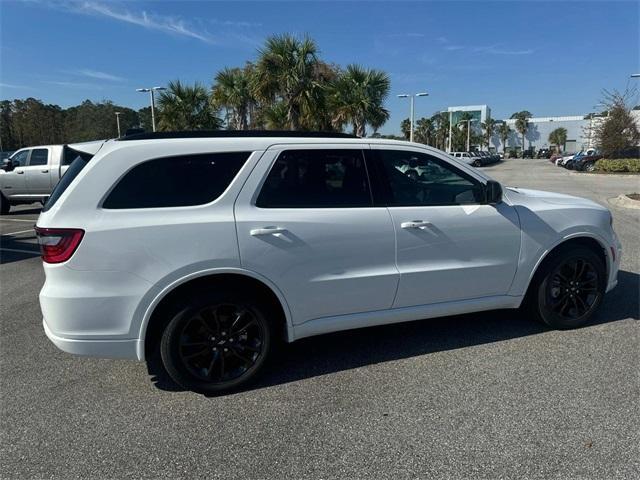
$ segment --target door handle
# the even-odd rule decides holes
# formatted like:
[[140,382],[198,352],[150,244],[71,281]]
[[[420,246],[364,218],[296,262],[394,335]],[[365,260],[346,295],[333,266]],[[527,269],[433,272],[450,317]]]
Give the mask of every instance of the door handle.
[[265,227],[263,228],[259,228],[250,230],[250,235],[255,236],[263,235],[267,235],[283,233],[287,231],[285,228],[273,227]]
[[16,170],[16,174],[24,174],[24,171],[18,170]]
[[41,170],[41,173],[47,173],[50,171],[47,169],[43,169],[45,170]]
[[416,228],[421,228],[419,229],[433,225],[430,222],[421,220],[412,220],[414,221],[410,221],[401,223],[401,228],[405,229]]

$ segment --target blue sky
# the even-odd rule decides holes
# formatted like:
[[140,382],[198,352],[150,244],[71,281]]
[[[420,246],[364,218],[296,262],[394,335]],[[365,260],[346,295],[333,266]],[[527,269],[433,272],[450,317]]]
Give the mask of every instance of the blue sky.
[[393,87],[387,104],[392,119],[380,130],[384,133],[398,133],[400,121],[408,116],[408,101],[395,98],[395,94],[428,91],[430,96],[416,101],[416,118],[454,105],[489,104],[494,118],[502,118],[525,108],[537,116],[587,114],[600,99],[602,89],[624,89],[629,83],[629,74],[640,72],[639,33],[640,2],[580,1],[563,2],[513,1],[435,2],[264,2],[120,1],[90,0],[80,1],[1,1],[0,98],[21,98],[31,96],[67,107],[88,98],[94,100],[108,99],[136,109],[148,104],[148,96],[135,92],[135,88],[163,84],[175,78],[210,85],[214,74],[223,66],[240,66],[254,57],[264,38],[275,33],[309,34],[318,43],[323,60],[343,65],[354,62],[388,71]]

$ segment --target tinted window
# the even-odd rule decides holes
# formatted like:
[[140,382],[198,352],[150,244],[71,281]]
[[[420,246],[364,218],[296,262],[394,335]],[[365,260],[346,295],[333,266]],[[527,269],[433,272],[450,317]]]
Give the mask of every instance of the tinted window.
[[92,157],[82,156],[78,155],[68,168],[54,188],[50,196],[44,206],[42,211],[47,211],[54,205],[70,184],[87,164]]
[[229,185],[249,156],[251,152],[230,152],[222,153],[189,155],[161,158],[144,162],[131,169],[116,185],[103,204],[104,208],[116,209],[133,208],[151,208],[202,205],[211,202],[220,196]]
[[31,154],[29,162],[29,166],[34,166],[47,165],[48,161],[48,149],[34,149]]
[[265,208],[317,208],[340,207],[360,207],[371,206],[372,202],[364,159],[361,150],[289,150],[281,153],[272,168],[258,197],[257,206]]
[[15,153],[11,158],[12,162],[18,166],[24,166],[26,165],[29,154],[29,150],[25,150]]
[[388,206],[428,206],[469,204],[480,203],[484,197],[482,185],[476,180],[452,166],[429,155],[414,152],[385,150],[378,152],[378,162],[381,172],[386,179]]

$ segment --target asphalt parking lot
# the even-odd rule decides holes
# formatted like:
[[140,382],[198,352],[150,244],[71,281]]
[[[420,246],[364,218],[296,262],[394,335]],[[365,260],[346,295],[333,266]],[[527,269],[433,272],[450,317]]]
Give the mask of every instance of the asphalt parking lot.
[[511,311],[490,312],[353,331],[306,339],[286,347],[274,365],[251,390],[222,397],[208,397],[180,390],[156,369],[137,362],[72,357],[57,350],[45,337],[36,296],[44,280],[32,228],[39,211],[31,206],[20,207],[1,219],[0,392],[0,478],[457,478],[508,478],[607,479],[640,477],[639,277],[640,267],[640,210],[621,209],[608,204],[608,198],[640,190],[640,176],[574,174],[541,160],[507,160],[484,170],[506,185],[552,190],[588,197],[613,209],[615,227],[625,248],[618,287],[609,294],[592,325],[573,331],[551,331]]

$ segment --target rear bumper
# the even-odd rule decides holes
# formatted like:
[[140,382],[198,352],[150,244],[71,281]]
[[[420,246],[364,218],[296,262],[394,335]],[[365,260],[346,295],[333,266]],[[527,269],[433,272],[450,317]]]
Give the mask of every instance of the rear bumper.
[[139,343],[138,339],[111,340],[80,339],[67,337],[53,333],[47,324],[46,320],[43,318],[43,326],[45,333],[51,342],[62,351],[73,354],[106,358],[138,359]]

